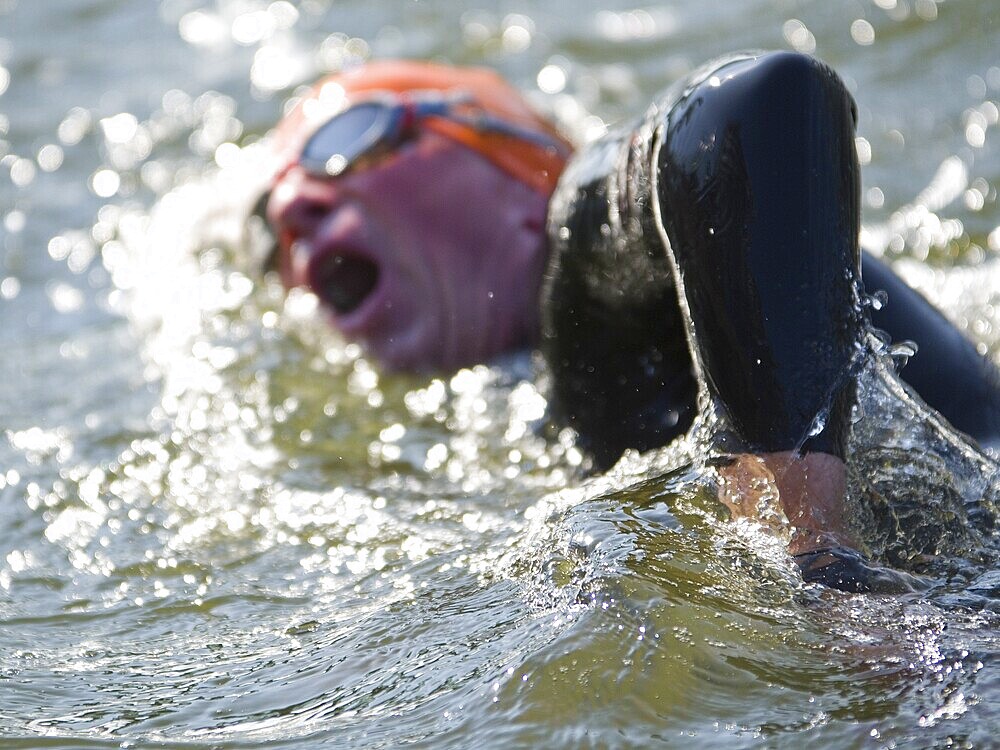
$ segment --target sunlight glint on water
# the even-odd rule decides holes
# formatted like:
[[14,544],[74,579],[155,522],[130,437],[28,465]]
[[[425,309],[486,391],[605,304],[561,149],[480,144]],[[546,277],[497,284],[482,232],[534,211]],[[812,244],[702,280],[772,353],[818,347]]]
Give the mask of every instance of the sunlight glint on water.
[[[928,596],[852,597],[802,586],[782,544],[755,525],[725,521],[695,443],[655,456],[629,456],[607,476],[585,480],[586,463],[569,436],[543,429],[544,395],[528,356],[435,378],[387,377],[315,319],[312,296],[283,293],[246,260],[245,217],[270,169],[259,140],[301,83],[372,56],[436,57],[497,67],[583,139],[642,109],[657,90],[711,56],[739,47],[789,47],[817,53],[843,73],[859,102],[866,219],[865,239],[995,356],[1000,342],[997,102],[1000,98],[996,19],[989,3],[892,0],[858,3],[676,3],[661,7],[563,1],[495,7],[430,2],[145,2],[0,0],[0,344],[0,499],[7,514],[0,538],[0,737],[9,747],[394,747],[406,742],[432,747],[799,746],[805,738],[827,746],[986,746],[997,718],[997,571],[989,541],[953,534],[924,573],[938,584]],[[878,368],[869,372],[856,432],[881,446],[855,493],[898,490],[897,518],[910,523],[909,497],[968,501],[967,514],[996,500],[993,464],[927,423]],[[872,542],[888,555],[899,552],[898,538],[886,533]]]

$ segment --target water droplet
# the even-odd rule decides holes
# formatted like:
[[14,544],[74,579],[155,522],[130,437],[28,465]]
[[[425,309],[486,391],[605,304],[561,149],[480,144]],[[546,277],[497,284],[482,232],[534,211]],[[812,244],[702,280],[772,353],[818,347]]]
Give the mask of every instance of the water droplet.
[[567,81],[566,73],[560,66],[553,64],[548,64],[541,69],[537,76],[537,84],[540,90],[547,94],[555,94],[560,92],[565,88]]
[[820,434],[825,427],[828,415],[828,409],[824,407],[814,418],[810,426],[808,437],[814,437]]
[[904,367],[907,363],[910,357],[914,356],[918,351],[918,347],[916,343],[910,340],[904,340],[888,346],[887,352],[894,362],[897,371]]
[[19,279],[13,276],[9,276],[0,281],[0,298],[8,300],[13,299],[18,296],[21,286]]
[[53,144],[49,144],[42,147],[39,151],[37,157],[37,161],[40,168],[46,172],[51,172],[57,170],[62,164],[64,156],[63,150],[60,146]]
[[852,37],[857,44],[864,46],[868,46],[874,43],[875,37],[875,30],[871,23],[864,19],[857,19],[851,24],[850,31]]
[[120,177],[117,172],[109,169],[101,169],[92,175],[91,182],[91,190],[98,196],[104,198],[108,198],[114,195],[118,192],[120,185]]
[[875,290],[872,294],[868,295],[867,300],[868,304],[873,310],[878,311],[882,310],[888,302],[888,295],[886,291],[882,290]]
[[11,163],[10,172],[10,178],[12,183],[17,187],[24,187],[30,184],[34,179],[36,174],[36,170],[34,162],[28,159],[22,158],[18,158]]
[[326,163],[326,171],[331,176],[338,176],[345,170],[348,165],[347,159],[342,154],[334,154]]

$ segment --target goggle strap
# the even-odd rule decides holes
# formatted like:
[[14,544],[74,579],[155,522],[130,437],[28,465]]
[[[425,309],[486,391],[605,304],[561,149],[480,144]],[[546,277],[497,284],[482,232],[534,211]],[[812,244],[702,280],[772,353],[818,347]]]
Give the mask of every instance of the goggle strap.
[[416,102],[405,100],[401,102],[402,112],[402,116],[399,125],[399,134],[409,133],[424,114],[421,105]]
[[558,151],[563,146],[557,140],[541,132],[521,127],[484,112],[473,115],[460,115],[456,113],[449,113],[448,118],[482,132],[491,132],[536,144],[544,148],[554,148]]
[[[396,95],[394,104],[386,98],[376,97],[368,106],[375,105],[383,114],[363,133],[358,133],[355,147],[343,167],[348,168],[359,158],[381,143],[390,143],[412,132],[420,120],[427,119],[429,128],[471,148],[536,190],[545,194],[550,194],[571,148],[553,134],[516,124],[481,109],[467,92],[457,91],[442,96],[440,92],[412,92]],[[316,155],[307,160],[304,153],[328,125],[350,109],[349,107],[317,130],[307,141],[297,161],[288,165],[276,176],[276,181],[297,163],[316,177],[337,177],[343,170],[331,171],[329,161],[321,163]],[[541,151],[536,168],[523,168],[518,142]],[[511,139],[514,143],[497,148],[489,148],[482,139],[485,134],[495,134]],[[473,113],[455,111],[459,107],[473,107]]]
[[403,122],[404,130],[412,126],[417,118],[437,116],[443,117],[467,126],[480,132],[491,132],[530,142],[545,148],[555,148],[560,151],[563,147],[556,139],[536,130],[524,128],[483,111],[468,116],[455,111],[457,105],[475,105],[475,99],[468,92],[456,91],[442,97],[440,92],[414,93],[407,95],[400,95],[400,101],[406,109],[406,116]]

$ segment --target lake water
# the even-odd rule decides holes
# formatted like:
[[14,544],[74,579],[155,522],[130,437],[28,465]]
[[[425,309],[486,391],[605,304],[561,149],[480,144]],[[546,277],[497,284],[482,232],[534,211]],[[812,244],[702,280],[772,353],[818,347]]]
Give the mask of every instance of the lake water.
[[[583,138],[641,110],[656,91],[718,53],[750,47],[812,50],[843,74],[859,103],[866,241],[937,302],[992,356],[1000,355],[1000,9],[993,0],[681,1],[639,7],[616,0],[445,2],[441,0],[0,0],[0,555],[0,746],[14,748],[645,747],[990,747],[1000,718],[1000,568],[989,528],[967,533],[949,522],[992,512],[1000,487],[994,462],[925,421],[918,407],[893,394],[893,377],[871,369],[857,423],[855,493],[887,495],[908,534],[930,530],[935,558],[921,565],[929,591],[908,596],[854,596],[802,585],[779,539],[722,517],[705,470],[685,462],[684,445],[662,456],[629,459],[607,477],[586,479],[586,462],[568,436],[541,429],[545,403],[528,356],[435,379],[385,376],[313,319],[309,296],[284,294],[245,263],[242,212],[260,187],[261,139],[297,85],[366,57],[407,56],[495,66]],[[872,544],[905,558],[907,546],[887,532]]]

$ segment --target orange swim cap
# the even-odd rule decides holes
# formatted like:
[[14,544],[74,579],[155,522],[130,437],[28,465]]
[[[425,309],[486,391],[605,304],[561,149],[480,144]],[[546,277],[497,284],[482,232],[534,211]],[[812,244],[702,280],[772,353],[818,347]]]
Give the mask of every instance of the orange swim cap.
[[572,150],[571,145],[546,121],[533,111],[521,94],[496,73],[485,68],[462,68],[417,61],[374,61],[344,73],[330,75],[317,82],[278,125],[275,134],[275,147],[282,166],[290,165],[297,160],[308,138],[333,116],[369,95],[381,92],[401,93],[431,90],[465,94],[471,97],[473,106],[514,125],[544,134],[566,147],[558,149],[488,131],[480,131],[470,126],[443,118],[430,116],[421,121],[421,126],[468,147],[530,187],[546,195],[551,194]]

